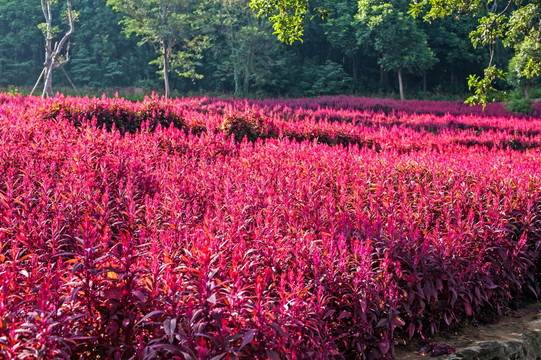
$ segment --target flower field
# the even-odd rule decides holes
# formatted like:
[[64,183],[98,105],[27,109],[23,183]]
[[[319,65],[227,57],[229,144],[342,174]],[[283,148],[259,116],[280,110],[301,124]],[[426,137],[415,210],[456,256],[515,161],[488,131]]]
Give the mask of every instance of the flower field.
[[346,97],[290,100],[244,100],[191,98],[166,101],[151,97],[137,104],[121,99],[15,97],[0,94],[0,359],[392,359],[397,342],[416,336],[427,338],[463,321],[490,321],[503,313],[518,295],[540,296],[541,206],[541,119],[537,116],[518,118],[494,104],[485,113],[458,103],[397,102]]

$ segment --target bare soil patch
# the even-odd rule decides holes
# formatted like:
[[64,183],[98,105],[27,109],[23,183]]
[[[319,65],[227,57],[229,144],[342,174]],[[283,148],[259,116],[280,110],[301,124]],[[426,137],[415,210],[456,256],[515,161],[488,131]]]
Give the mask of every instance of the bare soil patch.
[[[516,311],[511,311],[498,322],[494,324],[478,324],[480,325],[467,324],[453,331],[446,332],[433,338],[439,346],[441,344],[446,344],[456,349],[456,354],[465,353],[470,353],[476,349],[489,347],[493,344],[509,343],[516,342],[522,342],[525,334],[541,332],[541,302],[535,302],[527,305],[523,308]],[[420,344],[413,342],[405,346],[396,346],[396,359],[403,360],[416,360],[429,358],[431,354],[419,355]],[[447,355],[436,357],[440,359],[448,357],[453,358]]]

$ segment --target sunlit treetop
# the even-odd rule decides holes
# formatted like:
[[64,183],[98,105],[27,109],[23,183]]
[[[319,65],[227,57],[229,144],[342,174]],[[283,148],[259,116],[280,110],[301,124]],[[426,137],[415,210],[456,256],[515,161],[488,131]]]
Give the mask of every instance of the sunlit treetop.
[[505,0],[507,1],[489,0],[452,1],[444,0],[412,0],[410,12],[415,17],[421,16],[427,21],[451,15],[459,16],[464,13],[480,15],[479,24],[476,30],[470,33],[472,44],[476,47],[480,45],[489,47],[490,59],[483,78],[473,75],[469,76],[469,87],[475,89],[475,93],[468,102],[485,104],[489,101],[498,99],[500,93],[492,86],[495,80],[503,78],[506,74],[503,70],[497,68],[493,63],[494,52],[497,41],[501,40],[504,45],[515,49],[515,54],[511,71],[515,72],[518,76],[527,80],[537,77],[541,74],[541,1]]
[[273,24],[274,32],[280,41],[288,44],[292,44],[296,41],[302,41],[307,16],[309,12],[313,14],[313,17],[326,17],[327,13],[323,8],[317,7],[309,8],[309,0],[251,0],[250,5],[251,9],[259,16],[266,16]]
[[[447,16],[475,15],[479,17],[479,26],[469,34],[474,48],[480,45],[488,47],[491,57],[482,77],[475,75],[470,75],[468,82],[470,89],[474,90],[474,95],[467,102],[485,104],[491,101],[500,100],[502,93],[496,89],[494,84],[497,79],[503,79],[506,75],[505,70],[500,69],[493,63],[495,47],[498,41],[502,41],[503,45],[514,48],[516,58],[513,62],[512,71],[526,82],[541,75],[541,0],[524,1],[520,0],[411,0],[409,13],[415,17],[421,17],[426,21],[430,21]],[[294,41],[302,41],[303,29],[309,12],[325,16],[325,11],[320,8],[309,9],[310,0],[251,0],[250,7],[260,16],[264,15],[272,22],[275,32],[280,40],[291,45]],[[360,0],[359,4],[366,1]]]

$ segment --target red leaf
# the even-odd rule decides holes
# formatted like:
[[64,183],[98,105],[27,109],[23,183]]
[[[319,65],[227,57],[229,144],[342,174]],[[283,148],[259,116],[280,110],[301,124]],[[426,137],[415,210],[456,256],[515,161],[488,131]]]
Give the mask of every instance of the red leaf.
[[274,360],[281,360],[279,355],[276,351],[268,349],[265,349],[266,354],[269,359]]
[[246,332],[244,336],[243,341],[239,349],[239,351],[243,349],[244,347],[252,342],[256,333],[257,333],[257,330],[253,329],[251,329]]
[[385,340],[378,343],[378,347],[382,355],[383,355],[387,354],[390,348],[390,342]]

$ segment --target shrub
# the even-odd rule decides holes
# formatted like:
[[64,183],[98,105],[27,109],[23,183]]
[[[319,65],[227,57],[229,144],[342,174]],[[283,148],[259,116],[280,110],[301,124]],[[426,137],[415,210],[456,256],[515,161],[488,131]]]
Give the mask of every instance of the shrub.
[[[515,297],[529,293],[539,296],[541,215],[541,151],[531,148],[539,145],[539,120],[531,119],[402,113],[388,114],[351,110],[341,123],[332,107],[309,116],[306,108],[318,109],[321,99],[303,105],[302,115],[283,120],[275,106],[231,102],[203,108],[200,100],[186,99],[132,103],[117,99],[110,100],[22,98],[0,96],[0,357],[47,359],[183,359],[187,358],[294,359],[392,359],[396,341],[418,336],[424,338],[467,320],[477,322],[497,318]],[[132,113],[157,122],[153,131],[107,131],[107,120],[114,130],[116,118],[133,125]],[[198,123],[209,131],[198,133],[174,126],[161,126],[177,116],[189,128]],[[227,109],[224,117],[211,109]]]

